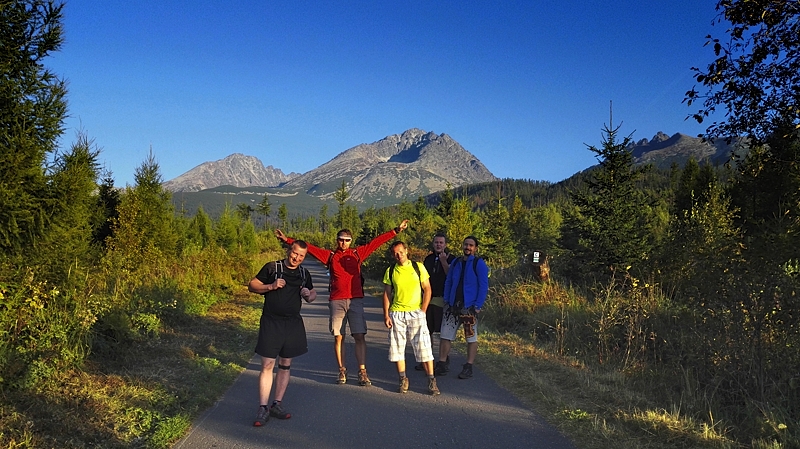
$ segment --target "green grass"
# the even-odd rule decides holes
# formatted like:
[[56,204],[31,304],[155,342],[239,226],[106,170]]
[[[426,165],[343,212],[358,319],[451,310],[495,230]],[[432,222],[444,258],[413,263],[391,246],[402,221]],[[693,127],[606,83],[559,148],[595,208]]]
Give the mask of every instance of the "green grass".
[[250,294],[242,287],[232,300],[213,305],[206,316],[188,317],[172,327],[163,330],[158,338],[121,346],[114,353],[94,354],[82,369],[65,372],[33,392],[12,391],[4,393],[0,410],[0,448],[55,447],[166,448],[186,433],[195,417],[211,405],[232,383],[244,368],[251,357],[261,309],[261,298]]

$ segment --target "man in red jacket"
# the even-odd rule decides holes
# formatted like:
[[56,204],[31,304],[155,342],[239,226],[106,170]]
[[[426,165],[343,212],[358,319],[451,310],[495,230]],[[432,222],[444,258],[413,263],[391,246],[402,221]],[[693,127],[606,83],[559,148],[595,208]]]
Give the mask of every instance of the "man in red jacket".
[[[355,342],[355,356],[359,366],[358,379],[359,386],[370,386],[371,382],[366,372],[366,346],[365,335],[367,331],[366,319],[364,314],[361,263],[382,245],[407,228],[409,220],[403,220],[399,226],[374,238],[368,243],[354,249],[350,247],[353,238],[351,230],[343,229],[337,233],[337,248],[333,251],[317,247],[308,242],[308,253],[327,266],[330,274],[330,295],[329,300],[330,322],[330,331],[334,337],[334,350],[339,369],[337,383],[344,384],[347,380],[347,370],[344,364],[345,354],[343,339],[348,323]],[[274,231],[278,239],[290,246],[295,240],[286,236],[279,228]]]

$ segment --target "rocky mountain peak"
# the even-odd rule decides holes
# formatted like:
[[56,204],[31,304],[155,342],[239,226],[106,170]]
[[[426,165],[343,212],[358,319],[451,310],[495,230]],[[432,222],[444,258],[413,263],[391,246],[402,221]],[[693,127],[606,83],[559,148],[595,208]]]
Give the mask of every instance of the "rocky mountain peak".
[[275,168],[271,165],[265,167],[258,158],[238,153],[234,153],[220,160],[204,163],[181,175],[163,184],[166,189],[175,192],[181,191],[188,192],[198,191],[223,185],[231,185],[237,187],[257,186],[266,187],[276,187],[299,175],[295,173],[285,174],[279,169]]

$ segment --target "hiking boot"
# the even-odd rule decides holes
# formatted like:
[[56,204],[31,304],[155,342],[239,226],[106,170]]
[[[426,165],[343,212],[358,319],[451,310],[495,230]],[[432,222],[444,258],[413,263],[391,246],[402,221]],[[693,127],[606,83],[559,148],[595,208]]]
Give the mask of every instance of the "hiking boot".
[[283,420],[291,418],[291,414],[283,409],[280,403],[276,403],[278,404],[274,404],[270,407],[269,414],[271,416]]
[[429,394],[435,396],[440,394],[440,390],[438,389],[437,382],[435,378],[429,378],[428,386],[428,390]]
[[421,362],[417,364],[416,364],[414,368],[417,371],[424,371],[425,369],[424,364],[425,363]]
[[405,377],[400,378],[399,384],[398,393],[407,393],[408,391],[409,385],[409,381],[408,377],[403,376]]
[[449,372],[449,368],[447,362],[437,361],[436,364],[434,371],[435,376],[444,376]]
[[367,374],[366,369],[360,369],[358,373],[358,382],[360,386],[371,386],[372,384]]
[[259,406],[257,416],[252,426],[259,427],[265,425],[269,421],[270,415],[270,411],[268,406],[264,405]]
[[473,373],[472,364],[466,363],[465,363],[461,372],[459,373],[458,378],[461,379],[468,379],[472,377]]
[[347,370],[344,366],[339,368],[339,373],[337,381],[337,384],[345,384],[347,379]]

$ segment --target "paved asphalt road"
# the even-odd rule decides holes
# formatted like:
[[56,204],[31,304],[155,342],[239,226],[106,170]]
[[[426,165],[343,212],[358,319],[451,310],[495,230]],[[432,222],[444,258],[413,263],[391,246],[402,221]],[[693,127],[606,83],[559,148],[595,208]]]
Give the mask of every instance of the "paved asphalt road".
[[423,372],[415,371],[413,352],[409,346],[406,356],[411,388],[407,394],[397,394],[397,372],[394,364],[388,361],[388,334],[383,322],[380,298],[365,297],[368,324],[367,345],[367,367],[373,386],[359,387],[356,381],[357,366],[354,357],[352,336],[346,339],[348,382],[344,385],[335,384],[337,371],[333,350],[333,339],[328,330],[327,277],[323,266],[310,258],[303,264],[311,271],[318,296],[314,303],[303,305],[303,314],[308,335],[309,353],[293,359],[291,380],[283,401],[284,408],[293,414],[289,420],[272,419],[264,426],[258,428],[251,426],[257,410],[257,380],[260,367],[259,357],[255,356],[221,400],[197,419],[188,435],[173,447],[183,449],[208,448],[448,448],[470,449],[538,448],[575,449],[574,445],[560,433],[476,368],[472,379],[464,380],[456,378],[464,359],[463,354],[451,353],[451,373],[437,379],[442,395],[434,397],[427,394],[427,379]]

